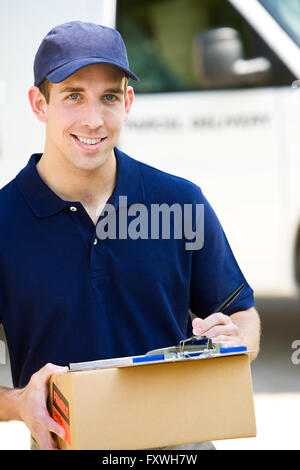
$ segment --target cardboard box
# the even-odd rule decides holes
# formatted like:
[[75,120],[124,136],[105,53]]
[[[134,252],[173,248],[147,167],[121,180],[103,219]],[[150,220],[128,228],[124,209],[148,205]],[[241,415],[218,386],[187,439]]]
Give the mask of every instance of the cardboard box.
[[213,358],[138,365],[125,367],[77,371],[53,375],[50,380],[50,413],[54,419],[62,424],[67,432],[67,441],[58,438],[59,448],[84,450],[97,449],[148,449],[168,446],[229,438],[238,438],[256,436],[256,429],[250,365],[248,353]]

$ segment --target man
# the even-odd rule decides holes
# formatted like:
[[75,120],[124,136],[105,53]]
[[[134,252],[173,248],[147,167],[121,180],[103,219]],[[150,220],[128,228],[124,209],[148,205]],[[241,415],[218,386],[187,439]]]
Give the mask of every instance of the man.
[[[88,23],[73,22],[55,27],[44,39],[35,58],[35,84],[29,91],[30,104],[36,117],[45,124],[46,134],[43,154],[33,154],[26,167],[0,192],[0,320],[3,324],[10,354],[14,389],[0,388],[0,420],[21,420],[28,426],[40,449],[56,449],[51,432],[64,437],[64,429],[50,417],[46,405],[48,380],[52,373],[68,371],[68,363],[145,353],[149,350],[176,344],[191,334],[200,334],[229,345],[246,344],[256,357],[259,347],[259,318],[254,306],[253,293],[239,269],[217,218],[199,188],[189,181],[160,171],[125,155],[116,146],[124,122],[128,117],[135,96],[127,78],[138,79],[129,69],[125,46],[121,37],[115,30]],[[174,203],[181,205],[204,206],[204,245],[193,249],[186,249],[186,237],[124,237],[121,221],[137,206],[151,210],[154,204],[167,204],[169,208]],[[118,213],[118,237],[101,237],[97,229],[109,204]],[[213,313],[216,307],[243,281],[246,288],[224,313]],[[196,317],[191,324],[190,309]]]

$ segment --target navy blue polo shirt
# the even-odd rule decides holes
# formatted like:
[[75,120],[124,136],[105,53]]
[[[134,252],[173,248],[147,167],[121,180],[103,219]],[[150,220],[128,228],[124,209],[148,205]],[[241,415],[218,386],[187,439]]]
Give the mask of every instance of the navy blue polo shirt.
[[[174,345],[192,333],[189,311],[205,319],[235,289],[243,282],[247,286],[240,295],[223,313],[230,314],[254,306],[253,292],[244,277],[234,257],[217,217],[198,186],[182,178],[168,174],[136,160],[115,148],[117,164],[117,179],[115,188],[108,202],[115,208],[116,214],[140,204],[151,212],[152,205],[159,204],[204,205],[204,243],[201,249],[186,249],[187,238],[154,236],[100,237],[97,228],[79,201],[70,202],[60,199],[40,178],[36,165],[42,154],[33,154],[26,167],[9,183],[0,192],[0,320],[4,327],[10,356],[13,384],[17,387],[25,386],[33,373],[49,362],[60,365],[84,361],[143,354],[148,350]],[[123,196],[121,208],[119,196]]]

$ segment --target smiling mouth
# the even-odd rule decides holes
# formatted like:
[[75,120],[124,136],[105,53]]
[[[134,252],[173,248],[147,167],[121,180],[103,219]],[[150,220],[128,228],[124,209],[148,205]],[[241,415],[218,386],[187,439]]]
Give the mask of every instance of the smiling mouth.
[[97,137],[99,138],[91,137],[84,137],[72,134],[71,135],[74,139],[78,145],[80,145],[81,148],[88,149],[97,149],[106,138],[107,137]]

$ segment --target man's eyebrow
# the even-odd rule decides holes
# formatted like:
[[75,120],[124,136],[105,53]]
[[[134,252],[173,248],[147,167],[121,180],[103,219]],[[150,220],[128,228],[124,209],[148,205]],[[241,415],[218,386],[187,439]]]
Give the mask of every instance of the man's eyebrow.
[[[83,92],[86,90],[83,88],[77,87],[73,87],[65,86],[58,92],[61,93],[76,93]],[[111,93],[124,95],[124,89],[118,87],[116,88],[111,88],[104,90],[103,94]]]
[[67,93],[65,92],[72,93],[77,93],[85,91],[84,88],[74,87],[70,87],[67,86],[63,87],[60,91],[60,93]]
[[120,88],[110,88],[112,89],[107,89],[103,92],[104,94],[109,93],[120,94],[124,94],[124,89]]

